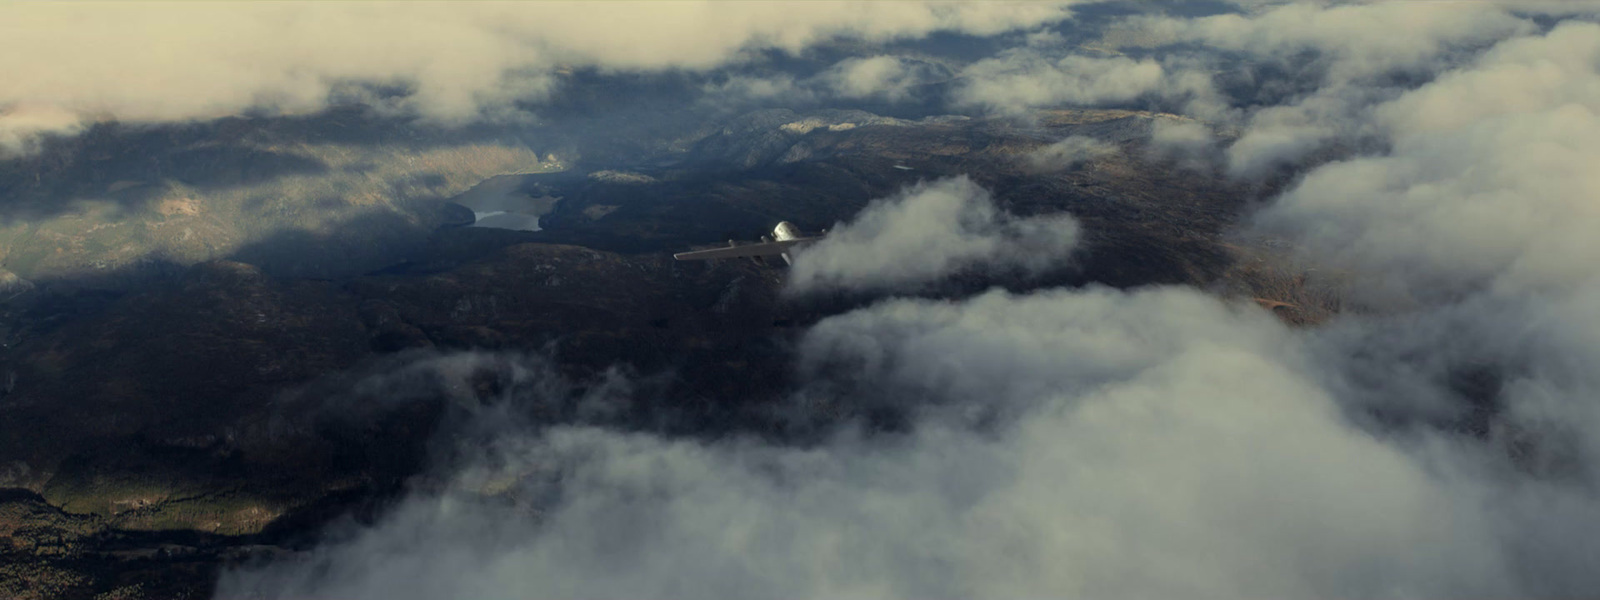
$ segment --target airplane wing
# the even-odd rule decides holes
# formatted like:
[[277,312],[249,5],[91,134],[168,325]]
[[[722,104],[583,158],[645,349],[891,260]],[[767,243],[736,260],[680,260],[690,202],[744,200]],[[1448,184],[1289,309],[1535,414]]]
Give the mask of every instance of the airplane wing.
[[813,237],[780,241],[761,242],[752,244],[678,253],[674,254],[674,258],[678,260],[699,260],[781,255],[797,245],[821,239]]

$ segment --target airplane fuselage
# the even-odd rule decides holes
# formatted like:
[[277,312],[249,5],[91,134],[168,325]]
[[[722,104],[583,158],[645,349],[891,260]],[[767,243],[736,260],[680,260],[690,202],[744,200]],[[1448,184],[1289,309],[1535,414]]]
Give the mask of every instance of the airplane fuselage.
[[786,220],[777,224],[772,231],[773,237],[776,241],[787,241],[797,239],[803,237],[795,226]]
[[[775,226],[772,233],[774,241],[784,242],[801,238],[800,232],[789,221],[782,221]],[[791,253],[787,251],[780,254],[786,264],[793,264]]]

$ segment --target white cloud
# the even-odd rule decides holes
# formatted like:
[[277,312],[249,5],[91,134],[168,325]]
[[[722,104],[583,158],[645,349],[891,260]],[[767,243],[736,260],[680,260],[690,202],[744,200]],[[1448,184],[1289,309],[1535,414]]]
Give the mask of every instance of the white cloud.
[[917,185],[895,196],[873,202],[850,222],[832,227],[826,238],[795,253],[787,284],[791,290],[800,292],[831,288],[886,290],[912,288],[937,280],[964,269],[1013,270],[1034,274],[1062,264],[1074,249],[1079,235],[1076,221],[1064,214],[1019,219],[996,208],[988,192],[964,176]]
[[[849,363],[864,394],[901,396],[919,414],[913,431],[893,437],[845,433],[811,448],[746,441],[696,442],[571,425],[501,440],[492,459],[457,479],[457,488],[504,490],[509,503],[473,501],[471,493],[415,497],[372,529],[302,560],[224,577],[221,596],[383,598],[692,597],[696,598],[1113,597],[1425,597],[1526,594],[1499,542],[1501,520],[1476,493],[1401,448],[1346,425],[1293,334],[1262,312],[1232,308],[1190,290],[1162,289],[1134,293],[1094,290],[1016,296],[995,292],[964,302],[896,301],[821,322],[801,346],[804,361]],[[975,429],[966,409],[1005,406],[1012,412]]]
[[1217,151],[1215,137],[1210,129],[1201,122],[1169,118],[1156,118],[1152,123],[1152,130],[1149,148],[1150,155],[1159,160],[1174,160],[1182,167],[1204,172],[1210,169],[1211,159]]
[[[1508,39],[1470,62],[1365,113],[1390,147],[1381,153],[1331,163],[1313,170],[1259,217],[1258,225],[1297,239],[1311,258],[1341,270],[1352,285],[1345,293],[1388,317],[1349,319],[1328,333],[1328,356],[1355,405],[1402,423],[1453,422],[1488,411],[1480,446],[1436,442],[1424,447],[1432,459],[1475,481],[1466,491],[1489,498],[1501,513],[1492,525],[1525,584],[1548,596],[1585,595],[1600,585],[1593,573],[1575,566],[1600,549],[1592,537],[1569,534],[1600,522],[1600,434],[1600,379],[1591,368],[1600,344],[1600,259],[1592,232],[1600,229],[1600,181],[1592,167],[1600,158],[1600,24],[1567,21],[1544,33]],[[1462,372],[1476,373],[1478,382],[1459,390]]]
[[879,97],[893,101],[909,97],[912,87],[924,81],[926,75],[920,65],[893,56],[881,55],[867,58],[854,58],[842,60],[818,77],[838,96],[846,98],[862,98]]
[[[1254,179],[1280,166],[1299,164],[1314,153],[1340,143],[1355,143],[1375,135],[1367,110],[1403,92],[1409,81],[1424,81],[1449,67],[1456,54],[1534,30],[1532,23],[1507,13],[1504,6],[1483,2],[1397,2],[1351,3],[1291,2],[1259,6],[1247,14],[1229,14],[1192,19],[1165,17],[1135,17],[1117,25],[1107,39],[1122,40],[1125,46],[1157,47],[1169,44],[1199,44],[1176,55],[1185,59],[1189,81],[1185,91],[1192,99],[1184,109],[1193,116],[1241,126],[1241,134],[1228,150],[1231,174]],[[1233,85],[1231,99],[1204,81],[1202,73],[1275,66],[1288,70],[1287,74],[1256,73],[1262,79]]]
[[1419,89],[1382,108],[1378,116],[1384,124],[1403,137],[1460,130],[1484,121],[1515,115],[1549,111],[1568,105],[1580,106],[1590,111],[1600,111],[1600,79],[1595,61],[1600,55],[1600,28],[1591,23],[1569,22],[1557,27],[1546,35],[1525,37],[1509,40],[1493,48],[1469,68],[1455,70],[1444,74],[1432,84]]
[[1245,52],[1254,57],[1277,61],[1307,49],[1322,52],[1321,60],[1328,66],[1327,82],[1342,82],[1409,68],[1431,68],[1441,55],[1454,46],[1487,43],[1533,29],[1530,23],[1511,16],[1490,2],[1385,2],[1332,4],[1317,2],[1292,2],[1273,6],[1248,15],[1228,14],[1194,19],[1154,18],[1134,19],[1129,25],[1146,33],[1154,43],[1200,42],[1212,48]]
[[1265,224],[1297,232],[1315,252],[1341,265],[1381,274],[1389,280],[1375,283],[1386,293],[1458,293],[1494,285],[1520,290],[1571,287],[1600,273],[1600,257],[1591,232],[1600,227],[1600,179],[1592,167],[1600,160],[1600,25],[1569,23],[1545,35],[1507,41],[1472,67],[1451,73],[1376,110],[1395,145],[1389,154],[1341,161],[1313,171],[1262,218]]
[[808,103],[815,100],[817,95],[814,90],[796,81],[794,77],[784,74],[763,77],[749,76],[732,76],[722,82],[704,85],[705,101],[713,103],[736,105],[746,102],[763,102],[777,100],[783,100],[789,105]]
[[1164,72],[1160,64],[1152,60],[1136,60],[1124,57],[1098,58],[1072,54],[1058,59],[1050,59],[1033,50],[1013,50],[1000,57],[975,62],[960,73],[967,80],[953,93],[956,106],[980,107],[1002,113],[1019,114],[1036,107],[1062,105],[1090,106],[1128,101],[1162,89]]
[[[748,440],[698,441],[575,424],[505,432],[454,473],[451,492],[416,494],[375,526],[298,561],[227,575],[221,593],[362,598],[689,597],[1584,597],[1600,588],[1592,558],[1600,548],[1600,385],[1600,203],[1600,25],[1571,22],[1537,34],[1488,3],[1382,3],[1330,7],[1303,3],[1197,22],[1154,21],[1175,34],[1256,58],[1319,51],[1321,70],[1258,83],[1291,91],[1236,118],[1247,130],[1231,151],[1236,173],[1296,159],[1330,141],[1376,138],[1382,149],[1311,169],[1255,223],[1288,236],[1322,266],[1336,268],[1371,312],[1346,315],[1319,329],[1290,330],[1252,307],[1230,306],[1190,289],[1040,291],[1022,296],[996,292],[958,301],[893,300],[817,323],[799,344],[794,412],[820,420],[865,406],[904,412],[908,426],[897,434],[847,430],[804,448]],[[790,277],[798,290],[835,286],[881,290],[915,286],[966,268],[1044,269],[1068,257],[1079,232],[1068,216],[1027,219],[1006,215],[969,179],[927,183],[875,204],[798,258]],[[974,64],[959,101],[1001,111],[1206,91],[1205,82],[1173,83],[1204,63],[1044,55],[1047,43]],[[1157,120],[1151,141],[1158,150],[1207,153],[1211,135],[1203,126]],[[1511,37],[1462,65],[1453,53]],[[761,43],[783,48],[810,38],[775,34]],[[1413,84],[1380,82],[1395,71],[1420,76]]]
[[43,134],[66,135],[73,135],[82,131],[85,126],[83,118],[72,112],[52,106],[35,107],[23,105],[0,110],[0,155],[10,152],[17,153],[28,151],[33,141]]
[[[1292,330],[1250,306],[1230,306],[1191,289],[998,291],[958,301],[893,300],[821,321],[799,343],[794,412],[812,418],[882,408],[906,415],[903,432],[869,434],[853,428],[803,448],[748,440],[702,442],[577,425],[507,435],[492,447],[496,458],[464,466],[457,488],[508,490],[491,503],[462,492],[417,495],[372,529],[296,561],[225,577],[223,593],[263,592],[266,597],[955,597],[1582,597],[1600,588],[1593,562],[1600,516],[1600,298],[1600,204],[1600,25],[1571,23],[1509,41],[1409,92],[1325,117],[1386,141],[1383,151],[1318,166],[1263,212],[1259,224],[1289,235],[1319,264],[1339,268],[1372,312],[1346,315],[1321,328]],[[896,286],[936,278],[1027,238],[970,180],[929,183],[877,204],[796,261],[798,285]],[[1152,133],[1157,146],[1201,148],[1207,132],[1180,123]],[[1048,237],[1053,243],[1076,238],[1076,226],[1064,220]]]
[[862,3],[841,11],[839,5],[699,2],[579,3],[414,3],[386,4],[263,4],[259,3],[171,4],[12,3],[0,4],[0,69],[7,81],[0,89],[0,107],[19,103],[133,121],[162,121],[217,117],[257,107],[294,112],[321,109],[333,88],[348,81],[409,85],[414,90],[401,107],[441,121],[462,121],[507,107],[512,99],[546,93],[559,66],[630,70],[706,69],[737,60],[747,51],[772,48],[794,53],[834,36],[880,42],[947,31],[986,35],[1065,19],[1065,3]]
[[1071,136],[1037,149],[1024,156],[1023,160],[1029,169],[1035,172],[1045,172],[1069,169],[1081,163],[1108,156],[1117,152],[1117,147],[1107,142],[1084,136]]
[[1375,134],[1365,114],[1378,101],[1373,98],[1396,93],[1383,89],[1352,85],[1334,85],[1319,89],[1290,104],[1263,107],[1251,113],[1240,135],[1226,150],[1229,173],[1238,177],[1253,178],[1262,176],[1281,166],[1302,164],[1307,157],[1337,141],[1354,139]]

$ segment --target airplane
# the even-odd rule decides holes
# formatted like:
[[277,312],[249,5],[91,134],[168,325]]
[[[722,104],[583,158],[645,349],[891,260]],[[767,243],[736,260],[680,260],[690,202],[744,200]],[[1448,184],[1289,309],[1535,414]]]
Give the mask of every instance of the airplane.
[[825,229],[821,235],[808,237],[802,236],[798,228],[786,221],[777,224],[770,236],[761,236],[761,242],[741,245],[730,239],[728,247],[678,253],[673,256],[679,261],[750,257],[761,259],[767,256],[781,256],[787,264],[792,264],[791,248],[819,240],[827,233]]

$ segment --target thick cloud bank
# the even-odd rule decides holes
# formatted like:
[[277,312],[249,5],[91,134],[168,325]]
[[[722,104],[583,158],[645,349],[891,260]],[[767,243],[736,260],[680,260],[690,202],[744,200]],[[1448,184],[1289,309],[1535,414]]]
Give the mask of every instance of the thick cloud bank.
[[1131,293],[1092,289],[1016,296],[996,292],[960,303],[900,300],[823,321],[803,340],[801,364],[817,388],[796,393],[895,399],[916,416],[913,430],[893,435],[846,432],[814,447],[783,447],[741,439],[708,444],[578,425],[504,436],[456,478],[450,492],[417,495],[376,526],[299,561],[227,576],[220,597],[473,598],[611,597],[694,598],[1119,597],[1494,597],[1562,594],[1598,583],[1572,561],[1599,520],[1579,488],[1519,476],[1454,436],[1386,436],[1351,425],[1313,350],[1319,343],[1252,308],[1232,307],[1191,290],[1160,289]]
[[988,192],[964,176],[922,184],[868,206],[852,222],[835,226],[824,239],[796,253],[788,284],[794,292],[833,288],[880,291],[917,287],[964,269],[1015,270],[1030,274],[1061,266],[1077,244],[1079,228],[1075,220],[1065,214],[1025,218],[1015,217],[997,208]]
[[[1532,13],[1561,7],[1530,3],[1454,2],[1260,2],[1241,12],[1194,18],[1180,17],[1154,10],[1113,21],[1105,30],[1073,38],[1045,36],[966,66],[949,100],[953,106],[1016,115],[1062,106],[1114,106],[1152,108],[1179,113],[1239,130],[1237,138],[1226,150],[1229,172],[1238,177],[1257,178],[1285,165],[1295,165],[1331,147],[1368,142],[1382,134],[1372,128],[1371,108],[1457,65],[1461,57],[1507,39],[1539,30],[1534,21],[1506,10],[1512,6]],[[1585,12],[1575,3],[1566,5],[1567,12]]]
[[[835,3],[794,4],[695,2],[583,3],[404,3],[381,4],[155,3],[7,3],[0,6],[0,69],[7,81],[0,89],[0,113],[12,106],[134,121],[162,121],[213,118],[251,110],[298,112],[318,110],[334,100],[362,100],[446,122],[459,122],[508,112],[514,99],[538,98],[549,91],[558,68],[589,67],[622,70],[708,69],[768,48],[793,53],[834,38],[881,42],[943,31],[987,35],[1066,19],[1066,3],[862,3],[844,11]],[[863,63],[840,79],[847,92],[878,93],[885,71]],[[38,130],[39,119],[0,114],[0,141]],[[381,97],[370,92],[371,86],[408,91],[398,97]],[[54,129],[71,128],[75,119]]]
[[1472,65],[1376,108],[1395,146],[1391,153],[1332,163],[1313,172],[1262,219],[1265,224],[1292,230],[1317,252],[1342,265],[1389,276],[1383,292],[1425,294],[1479,290],[1491,285],[1505,291],[1571,288],[1600,276],[1600,249],[1592,233],[1600,224],[1600,177],[1593,168],[1600,156],[1600,25],[1574,23],[1561,25],[1546,35],[1515,39],[1496,47]]

